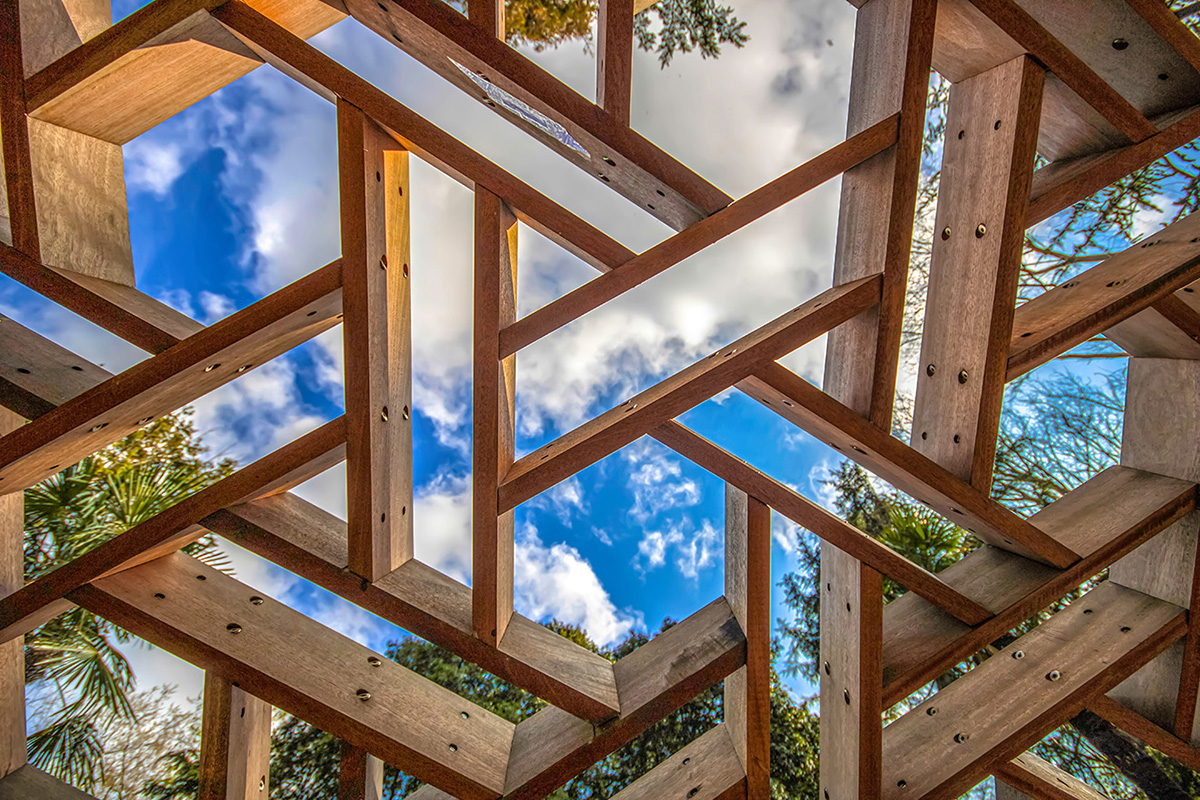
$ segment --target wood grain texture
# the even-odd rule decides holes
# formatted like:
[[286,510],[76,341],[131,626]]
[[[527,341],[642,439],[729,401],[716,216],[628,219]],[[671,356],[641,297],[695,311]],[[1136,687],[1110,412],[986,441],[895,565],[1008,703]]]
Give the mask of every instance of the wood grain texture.
[[1110,800],[1107,796],[1069,773],[1030,753],[1024,753],[1011,761],[1000,766],[995,773],[997,781],[996,788],[997,800],[1022,800],[1026,798],[1042,800]]
[[1189,215],[1127,249],[1108,258],[1019,307],[1014,318],[1008,356],[1007,379],[1012,380],[1097,335],[1127,320],[1132,324],[1122,332],[1114,330],[1115,341],[1128,343],[1135,354],[1141,354],[1163,337],[1145,334],[1147,320],[1132,322],[1135,316],[1157,301],[1182,290],[1200,277],[1200,215]]
[[0,800],[95,800],[91,796],[30,765],[26,765],[0,780]]
[[178,552],[157,561],[99,580],[72,593],[73,600],[149,641],[205,668],[236,679],[242,688],[340,738],[370,750],[389,763],[464,800],[494,800],[502,790],[514,725],[330,630],[228,576]]
[[819,185],[878,154],[895,143],[898,127],[898,114],[881,121],[770,182],[591,281],[506,326],[501,332],[500,352],[503,357],[513,354],[639,285]]
[[847,135],[852,137],[899,110],[901,117],[896,145],[844,173],[832,281],[837,284],[883,272],[880,308],[830,332],[822,384],[828,393],[884,430],[890,429],[915,202],[937,4],[923,0],[888,0],[863,5],[857,15]]
[[0,490],[24,489],[135,430],[276,357],[337,324],[341,309],[341,262],[334,262],[131,368],[120,375],[80,395],[3,439],[0,458]]
[[606,270],[630,259],[634,253],[435,126],[369,83],[238,0],[231,0],[214,13],[221,22],[262,47],[274,57],[273,63],[284,69],[291,69],[314,80],[361,109],[389,132],[403,147],[471,189],[477,181],[506,201],[520,220],[588,263]]
[[517,249],[518,228],[516,219],[497,196],[477,185],[475,193],[473,369],[472,534],[472,588],[475,635],[493,646],[502,639],[513,612],[514,531],[512,510],[500,506],[500,486],[514,463],[516,380],[516,357],[500,358],[500,330],[516,319]]
[[1078,559],[1078,554],[1038,529],[920,453],[891,436],[830,396],[777,363],[767,363],[758,368],[754,376],[737,384],[740,389],[816,437],[990,544],[1064,568]]
[[1011,759],[1077,713],[1093,695],[1103,693],[1147,662],[1182,635],[1185,626],[1183,609],[1109,582],[1101,585],[888,726],[883,735],[883,798],[951,798],[959,796],[999,765]]
[[361,580],[347,571],[346,523],[293,495],[282,495],[217,512],[204,520],[205,526],[312,582],[436,644],[453,651],[502,678],[585,719],[602,722],[620,711],[612,663],[517,613],[498,649],[487,646],[473,635],[471,590],[466,586],[414,560],[364,590]]
[[75,396],[111,378],[111,373],[32,331],[9,318],[0,314],[0,405],[27,419],[35,419]]
[[337,800],[382,800],[384,785],[384,765],[382,761],[359,747],[343,742],[339,772],[339,779]]
[[1176,736],[1118,702],[1108,695],[1099,695],[1088,701],[1088,708],[1121,730],[1195,771],[1200,770],[1200,753],[1188,742]]
[[340,461],[346,434],[344,418],[338,418],[186,498],[153,517],[102,543],[80,556],[39,577],[0,600],[0,642],[24,634],[46,621],[46,615],[63,610],[57,605],[69,592],[100,577],[175,551],[200,538],[205,532],[197,523],[209,515],[227,506],[259,497],[266,486],[282,480],[297,483],[328,468],[330,454]]
[[22,32],[17,4],[13,2],[0,5],[0,86],[0,154],[3,158],[9,239],[17,250],[36,260],[41,260],[38,233],[35,195],[28,126],[25,113],[26,103],[26,87],[23,79]]
[[[339,193],[342,247],[344,387],[347,428],[347,505],[351,571],[370,581],[378,580],[412,557],[412,538],[407,509],[411,502],[411,401],[400,385],[400,376],[411,374],[410,311],[404,295],[398,296],[391,289],[404,287],[403,264],[389,265],[388,196],[384,185],[385,149],[392,141],[357,108],[340,99],[337,107]],[[399,435],[408,448],[397,447],[392,438]]]
[[1094,576],[1128,552],[1190,515],[1196,507],[1196,486],[1185,481],[1123,467],[1115,467],[1090,480],[1031,518],[1032,522],[1086,550],[1085,557],[1067,570],[1059,571],[988,545],[938,574],[941,580],[983,604],[996,615],[973,630],[919,596],[905,595],[884,609],[884,655],[885,705],[890,706],[974,652],[981,649]]
[[736,800],[752,797],[743,783],[746,779],[733,744],[734,737],[725,723],[711,729],[650,770],[624,789],[612,796],[612,800],[658,800],[662,798],[689,798],[693,800]]
[[599,0],[597,18],[597,78],[596,103],[617,124],[629,126],[632,95],[634,0]]
[[23,36],[22,44],[24,75],[29,76],[99,33],[112,23],[111,0],[23,0],[19,3]]
[[[25,668],[24,643],[22,639],[0,642],[0,779],[23,767],[26,761]],[[0,494],[0,598],[16,591],[24,584],[24,536],[23,493]],[[23,418],[9,411],[0,409],[0,435],[7,434],[25,423]],[[3,782],[0,782],[0,794],[4,793]]]
[[668,420],[700,404],[746,377],[760,364],[780,358],[878,303],[880,278],[870,277],[849,284],[833,287],[778,318],[664,380],[515,462],[500,488],[500,509],[509,510],[628,444]]
[[726,484],[725,521],[725,596],[745,634],[747,642],[746,665],[728,677],[724,683],[723,728],[727,731],[746,782],[747,800],[769,800],[771,792],[770,772],[771,632],[771,509],[730,484]]
[[210,671],[205,674],[203,699],[197,800],[265,800],[269,795],[269,767],[271,736],[271,707],[228,680]]
[[1034,163],[1044,70],[1026,55],[950,87],[946,129],[912,425],[912,447],[985,493],[990,490],[1025,231],[1024,215]]
[[883,599],[881,574],[827,541],[822,541],[820,551],[820,680],[821,736],[820,783],[823,797],[827,792],[830,800],[874,800],[880,797],[882,745],[882,672],[881,649]]
[[1191,733],[1195,726],[1200,698],[1200,548],[1198,548],[1193,564],[1193,572],[1188,603],[1189,623],[1187,636],[1184,643],[1176,703],[1174,724],[1171,729],[1177,737],[1191,737]]
[[[406,0],[385,4],[361,0],[348,0],[347,7],[356,19],[463,90],[494,108],[499,115],[678,231],[727,205],[732,199],[696,173],[604,111],[488,31],[481,30],[448,5],[435,0]],[[524,113],[514,113],[512,97],[541,114],[547,122],[536,124]]]

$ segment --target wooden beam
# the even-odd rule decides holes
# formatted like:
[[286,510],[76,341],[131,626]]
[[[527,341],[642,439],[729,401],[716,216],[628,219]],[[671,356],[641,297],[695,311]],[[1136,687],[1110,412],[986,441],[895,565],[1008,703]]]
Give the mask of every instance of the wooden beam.
[[899,111],[901,115],[896,145],[844,173],[833,277],[835,285],[883,272],[880,309],[831,332],[828,340],[823,385],[830,394],[884,430],[890,429],[911,243],[937,5],[929,0],[889,0],[864,4],[858,11],[847,136],[852,136]]
[[1200,73],[1200,42],[1191,28],[1164,3],[1156,3],[1151,0],[1125,0],[1128,6],[1134,10],[1151,28],[1196,70]]
[[728,724],[721,724],[709,730],[640,777],[631,784],[612,796],[612,800],[658,800],[662,798],[689,798],[693,800],[740,800],[753,797],[745,786],[746,778],[734,744],[737,735],[730,733]]
[[0,82],[0,156],[5,170],[5,196],[7,200],[6,214],[10,229],[9,241],[16,249],[34,259],[41,260],[28,126],[25,111],[26,104],[22,46],[21,23],[17,3],[11,2],[0,7],[0,73],[4,74]]
[[597,81],[596,102],[615,123],[629,126],[631,108],[634,0],[599,0],[597,19]]
[[230,0],[213,13],[224,24],[272,54],[276,65],[284,69],[290,68],[310,78],[361,109],[385,129],[405,148],[470,188],[479,183],[506,201],[520,220],[588,263],[603,269],[610,269],[630,259],[634,254],[622,245],[450,136],[380,90],[238,0]]
[[403,273],[407,262],[390,264],[388,222],[407,226],[407,216],[390,221],[387,208],[390,201],[408,202],[384,190],[385,148],[396,145],[357,108],[343,100],[337,102],[339,185],[341,207],[344,328],[345,402],[347,425],[347,470],[350,570],[369,581],[377,580],[412,557],[412,534],[407,511],[412,502],[411,457],[411,401],[401,384],[401,377],[411,375],[410,311],[403,291],[408,280]]
[[748,376],[760,364],[780,358],[875,305],[879,299],[880,278],[874,276],[829,289],[740,339],[693,364],[634,397],[516,461],[500,488],[500,509],[509,510],[630,443],[666,421],[699,404]]
[[945,469],[777,363],[768,363],[759,367],[754,376],[737,384],[743,391],[869,470],[985,541],[1018,554],[1063,568],[1076,561],[1078,554]]
[[[357,20],[496,111],[499,115],[678,231],[727,205],[732,199],[676,159],[620,122],[488,31],[472,24],[454,9],[436,0],[405,0],[384,4],[362,0],[347,0],[346,7]],[[521,108],[523,103],[533,114]]]
[[[1110,257],[1021,306],[1016,310],[1008,353],[1007,380],[1013,380],[1082,343],[1133,317],[1158,301],[1169,297],[1200,278],[1200,213],[1183,218],[1127,249]],[[1124,337],[1117,332],[1116,339],[1136,339],[1136,330],[1127,330]]]
[[637,286],[812,189],[895,145],[899,115],[892,115],[759,188],[721,210],[663,241],[608,272],[510,324],[501,331],[501,356],[513,354]]
[[341,313],[341,265],[336,261],[211,326],[153,358],[141,362],[111,380],[88,391],[3,438],[0,459],[0,490],[24,489],[101,448],[299,345],[337,324]]
[[222,677],[209,672],[205,675],[203,699],[198,789],[197,800],[266,800],[269,794],[269,768],[271,737],[271,706]]
[[906,595],[889,604],[884,611],[884,654],[885,706],[892,705],[1005,634],[1105,569],[1108,565],[1193,512],[1197,505],[1195,484],[1125,467],[1114,467],[1089,480],[1030,519],[1038,527],[1082,550],[1083,559],[1061,572],[992,546],[981,548],[939,574],[939,579],[961,592],[968,593],[996,615],[983,624],[971,629],[918,596]]
[[[26,764],[25,665],[23,639],[0,642],[0,779],[14,772]],[[0,595],[7,595],[18,590],[24,584],[24,494],[19,492],[0,495]],[[0,408],[0,435],[6,434],[24,424],[24,419],[13,413]]]
[[11,774],[0,779],[0,800],[95,800],[95,798],[56,778],[30,765],[25,765]]
[[505,720],[323,626],[230,577],[178,552],[157,561],[98,580],[71,593],[73,600],[127,630],[202,667],[236,679],[242,688],[342,739],[377,753],[383,760],[464,800],[494,800],[502,791],[514,726]]
[[384,765],[381,760],[371,755],[362,748],[343,742],[339,772],[339,784],[337,800],[382,800],[384,785]]
[[786,486],[753,468],[677,422],[671,421],[651,432],[651,436],[715,475],[754,497],[836,547],[879,572],[887,575],[967,624],[978,624],[990,617],[990,612],[967,596],[951,588],[935,576]]
[[111,373],[17,323],[10,318],[0,315],[0,405],[27,419],[35,419],[75,396],[112,377]]
[[1185,630],[1185,613],[1178,607],[1108,581],[1097,588],[889,725],[883,735],[883,797],[887,799],[912,797],[951,798],[959,796],[1003,762],[1010,760],[1077,713],[1092,696],[1106,691],[1170,646]]
[[514,531],[512,510],[500,506],[500,486],[514,464],[516,376],[516,357],[499,358],[500,330],[516,318],[517,249],[518,229],[517,220],[496,195],[477,185],[475,193],[475,220],[473,361],[472,546],[473,623],[476,636],[492,646],[502,640],[513,612]]
[[731,484],[726,484],[725,533],[725,596],[745,634],[747,642],[746,665],[725,679],[724,688],[724,728],[727,732],[746,781],[746,800],[769,800],[771,793],[770,771],[771,685],[771,509]]
[[1107,796],[1073,775],[1030,753],[1024,753],[1011,761],[1000,766],[996,772],[996,800],[1079,800],[1110,800]]
[[95,547],[89,551],[20,587],[0,600],[0,641],[6,642],[31,630],[59,613],[61,599],[73,590],[100,577],[175,551],[200,538],[206,532],[196,524],[209,515],[229,505],[257,498],[280,487],[293,486],[323,471],[343,458],[346,432],[344,418],[340,417],[225,478],[187,497],[164,511]]
[[468,6],[467,11],[468,19],[483,32],[502,41],[506,39],[505,22],[505,0],[476,0],[474,6]]
[[1176,736],[1190,738],[1198,712],[1197,704],[1200,700],[1200,547],[1194,561],[1189,602],[1188,632],[1184,645],[1176,703],[1175,718],[1172,730]]
[[1200,771],[1200,752],[1189,743],[1106,695],[1097,696],[1088,702],[1088,709],[1100,716],[1124,732],[1140,740],[1150,747],[1177,761],[1193,771]]
[[820,786],[830,800],[877,800],[880,796],[882,732],[882,672],[881,649],[883,598],[881,574],[836,546],[823,542],[820,551],[820,683],[821,733]]
[[1026,55],[950,87],[941,172],[911,436],[912,447],[984,493],[990,490],[1005,383],[1006,365],[1021,267],[1025,217],[1035,153],[1045,71]]
[[347,571],[346,523],[293,495],[281,495],[217,512],[204,520],[205,526],[265,558],[411,632],[453,652],[578,717],[599,723],[617,715],[621,711],[611,662],[519,614],[514,615],[498,648],[487,646],[473,634],[471,589],[414,559],[380,581],[363,588],[361,580]]

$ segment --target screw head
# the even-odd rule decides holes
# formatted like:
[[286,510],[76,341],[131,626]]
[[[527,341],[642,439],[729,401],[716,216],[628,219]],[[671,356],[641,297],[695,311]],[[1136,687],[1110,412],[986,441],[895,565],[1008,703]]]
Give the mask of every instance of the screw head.
[[936,364],[930,363],[926,368],[926,374],[931,377],[935,375],[936,371]]
[[977,238],[981,238],[985,236],[987,232],[986,226],[982,222],[975,228],[975,234]]
[[1117,38],[1112,41],[1112,49],[1119,51],[1123,51],[1129,47],[1128,41],[1122,38]]
[[1020,660],[1026,656],[1022,650],[1016,650],[1012,655],[1013,659]]
[[241,633],[243,629],[239,624],[235,623],[230,623],[226,625],[226,630],[230,633],[235,635]]
[[948,226],[942,230],[941,235],[942,240],[948,240],[951,235],[951,228]]
[[356,693],[356,696],[360,701],[365,702],[369,700],[372,694],[367,690],[363,689],[359,689]]
[[1061,677],[1061,673],[1057,670],[1051,670],[1045,677],[1050,681],[1058,681]]
[[249,599],[251,604],[257,606],[264,604],[264,599],[259,596],[253,596]]
[[927,715],[931,716],[935,716],[938,712],[937,707],[930,706],[926,711]]
[[370,656],[367,660],[369,665],[373,667],[377,667],[381,666],[382,661],[378,657]]
[[960,732],[955,734],[954,739],[955,742],[961,744],[965,742],[968,738],[966,734]]
[[969,375],[967,370],[963,369],[958,374],[958,381],[961,385],[967,383]]

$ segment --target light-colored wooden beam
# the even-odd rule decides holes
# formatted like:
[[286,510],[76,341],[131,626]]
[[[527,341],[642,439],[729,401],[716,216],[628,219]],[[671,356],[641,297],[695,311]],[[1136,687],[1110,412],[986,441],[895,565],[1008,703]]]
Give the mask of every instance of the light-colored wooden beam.
[[388,203],[408,201],[385,190],[385,149],[395,144],[359,109],[341,99],[337,105],[339,183],[343,276],[345,405],[347,424],[347,495],[351,570],[368,581],[378,580],[412,557],[412,537],[407,510],[411,503],[411,400],[399,382],[411,373],[410,314],[403,290],[408,281],[403,272],[407,262],[392,264],[389,249],[389,222],[407,226],[407,215],[389,221]]
[[990,490],[1025,233],[1024,218],[1033,168],[1045,70],[1026,55],[950,87],[944,145],[911,435],[911,446],[984,493]]
[[612,796],[612,800],[658,800],[662,798],[689,798],[693,800],[751,800],[755,796],[743,785],[746,780],[734,743],[736,736],[730,732],[728,724],[721,724],[711,729],[653,768],[624,789]]
[[500,330],[516,318],[517,249],[518,229],[517,220],[497,196],[477,185],[475,195],[475,220],[473,361],[472,548],[472,585],[474,629],[477,636],[493,646],[503,639],[513,611],[514,530],[512,510],[500,507],[500,487],[514,463],[516,378],[516,357],[499,357]]
[[1110,800],[1107,796],[1073,775],[1030,753],[1024,753],[996,770],[996,800]]
[[[25,671],[24,642],[19,638],[0,643],[0,778],[9,775],[26,764]],[[23,492],[0,495],[0,597],[18,590],[24,584],[24,541]],[[24,418],[5,409],[0,409],[0,435],[6,434],[24,424]]]
[[271,707],[221,676],[208,672],[205,677],[203,698],[198,791],[196,800],[265,800],[269,795],[269,768],[271,737]]
[[111,373],[17,323],[10,318],[0,315],[0,405],[27,419],[34,419],[48,412],[75,396],[111,378]]
[[384,785],[384,765],[382,761],[359,747],[343,742],[339,773],[339,784],[337,800],[382,800]]
[[726,484],[725,523],[725,595],[746,636],[747,646],[746,665],[725,679],[724,688],[724,728],[727,732],[745,776],[747,800],[769,800],[771,793],[770,771],[771,667],[771,509],[731,484]]
[[9,775],[0,779],[0,800],[95,800],[95,798],[56,778],[30,765],[26,765]]
[[1185,631],[1185,614],[1182,608],[1110,582],[1099,585],[1079,600],[901,717],[884,729],[882,797],[888,800],[911,797],[950,798],[959,796],[1002,763],[1013,758],[1074,715],[1090,697],[1108,690],[1174,643]]

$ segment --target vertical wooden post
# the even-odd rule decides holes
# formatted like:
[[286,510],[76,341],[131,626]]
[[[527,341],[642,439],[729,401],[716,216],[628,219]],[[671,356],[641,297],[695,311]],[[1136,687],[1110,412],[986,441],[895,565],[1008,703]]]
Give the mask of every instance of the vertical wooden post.
[[41,254],[38,234],[28,124],[25,112],[24,71],[20,15],[16,1],[0,3],[0,150],[3,154],[7,209],[12,246],[31,257],[40,260]]
[[469,20],[481,29],[502,40],[505,40],[505,0],[470,0],[467,9]]
[[[1200,360],[1131,358],[1129,364],[1121,463],[1127,466],[1200,483],[1200,453],[1194,443],[1200,428]],[[1113,565],[1108,573],[1111,581],[1183,607],[1192,607],[1200,513],[1193,513],[1178,521]],[[1181,686],[1181,677],[1187,664],[1186,647],[1196,639],[1190,634],[1108,693],[1111,697],[1196,746],[1200,746],[1200,720],[1196,719],[1195,686]],[[1180,708],[1180,700],[1191,696],[1190,707]]]
[[383,762],[362,749],[343,742],[339,776],[339,786],[337,800],[381,800],[383,792]]
[[[24,642],[22,636],[0,644],[0,777],[8,775],[26,763]],[[23,491],[0,495],[0,598],[23,586]],[[24,424],[24,418],[0,407],[0,436],[10,433]]]
[[597,56],[597,92],[596,103],[617,122],[624,126],[629,126],[631,98],[634,0],[599,0]]
[[1036,152],[1044,70],[1025,55],[954,85],[950,93],[912,433],[912,446],[984,492],[990,488],[1025,230],[1025,218]]
[[[407,227],[407,190],[403,196],[385,187],[385,149],[395,149],[394,142],[357,108],[341,100],[337,101],[342,244],[348,505],[349,569],[367,580],[378,580],[412,557],[412,547],[408,508],[411,503],[411,467],[410,400],[405,390],[409,368],[409,309],[407,303],[406,255],[395,265],[388,245],[402,241],[407,250],[407,234],[389,236],[389,221]],[[399,181],[407,165],[393,159],[388,181]],[[389,206],[400,209],[389,220]]]
[[880,307],[839,326],[829,333],[823,390],[885,429],[890,428],[900,341],[933,40],[935,0],[869,0],[858,9],[847,136],[854,136],[900,110],[899,143],[847,172],[843,175],[833,283],[837,285],[884,272]]
[[499,486],[514,461],[516,356],[499,359],[499,331],[516,319],[517,221],[501,199],[477,184],[475,190],[475,269],[473,383],[473,556],[472,585],[474,630],[478,637],[491,644],[500,642],[513,611],[513,511],[499,512]]
[[837,548],[822,542],[820,557],[821,592],[820,611],[820,780],[823,796],[831,800],[869,800],[880,797],[882,774],[882,575]]
[[770,687],[771,509],[730,484],[726,485],[725,595],[746,636],[747,644],[747,664],[724,680],[724,721],[747,776],[747,800],[770,800]]
[[271,705],[248,694],[230,682],[210,672],[205,675],[199,773],[198,800],[265,800],[269,795],[269,769],[271,726]]

